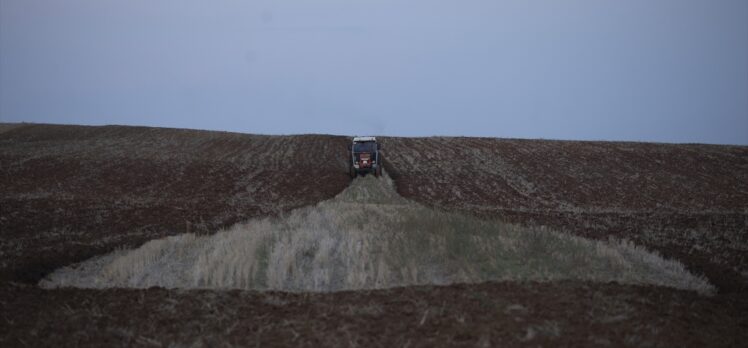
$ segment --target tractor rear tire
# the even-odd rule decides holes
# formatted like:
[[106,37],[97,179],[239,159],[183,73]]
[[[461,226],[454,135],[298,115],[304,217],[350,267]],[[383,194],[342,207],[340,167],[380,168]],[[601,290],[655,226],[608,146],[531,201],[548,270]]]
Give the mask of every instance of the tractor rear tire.
[[357,171],[354,169],[356,168],[350,167],[349,171],[349,175],[352,179],[356,178],[357,174]]
[[377,167],[375,170],[375,177],[377,177],[377,178],[381,177],[382,173],[381,168],[382,167],[378,166]]

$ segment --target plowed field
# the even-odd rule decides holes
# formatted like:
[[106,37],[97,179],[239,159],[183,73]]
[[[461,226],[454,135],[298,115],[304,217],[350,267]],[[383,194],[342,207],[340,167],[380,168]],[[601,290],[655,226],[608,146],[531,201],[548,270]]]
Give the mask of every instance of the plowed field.
[[261,136],[216,132],[134,127],[89,127],[33,125],[1,125],[0,136],[0,346],[372,346],[540,346],[739,346],[748,340],[748,299],[746,295],[748,196],[748,148],[723,146],[512,140],[461,138],[384,138],[388,170],[401,196],[433,207],[531,226],[542,225],[590,238],[626,238],[686,264],[695,273],[705,274],[720,292],[710,297],[672,288],[575,281],[465,284],[326,293],[292,293],[237,290],[98,289],[40,289],[35,282],[56,268],[120,248],[131,248],[156,238],[183,233],[211,234],[245,219],[277,214],[334,197],[348,186],[345,137],[312,135],[292,136]]
[[0,274],[6,279],[35,281],[55,268],[121,247],[133,247],[155,238],[182,233],[211,233],[248,218],[275,214],[330,198],[345,188],[349,182],[345,158],[348,138],[315,135],[287,136],[261,136],[230,133],[135,127],[93,127],[28,125],[9,129],[0,135],[0,237]]
[[611,237],[628,239],[685,263],[694,272],[706,275],[723,292],[748,292],[748,147],[635,143],[516,140],[480,138],[388,138],[384,141],[388,171],[397,183],[399,193],[405,197],[430,205],[524,224],[543,225],[586,237],[604,239]]

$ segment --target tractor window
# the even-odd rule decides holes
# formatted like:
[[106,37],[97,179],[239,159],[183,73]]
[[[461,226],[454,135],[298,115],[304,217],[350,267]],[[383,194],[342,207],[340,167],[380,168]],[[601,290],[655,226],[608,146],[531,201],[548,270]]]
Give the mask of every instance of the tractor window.
[[375,152],[376,150],[376,143],[374,142],[364,142],[360,143],[355,143],[354,146],[354,152],[358,153],[361,152]]

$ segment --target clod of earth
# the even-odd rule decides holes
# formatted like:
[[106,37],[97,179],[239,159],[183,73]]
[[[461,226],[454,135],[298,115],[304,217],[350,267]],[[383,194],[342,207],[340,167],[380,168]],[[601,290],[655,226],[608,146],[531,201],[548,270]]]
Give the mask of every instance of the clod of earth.
[[292,211],[284,216],[250,220],[210,236],[184,234],[151,241],[134,250],[122,250],[58,270],[41,281],[40,286],[47,288],[61,287],[106,288],[113,287],[220,288],[297,291],[330,291],[386,288],[411,285],[469,283],[503,280],[554,280],[567,279],[636,284],[650,284],[711,293],[715,289],[703,278],[691,274],[677,261],[667,260],[627,241],[610,240],[604,241],[591,240],[542,228],[525,227],[432,209],[398,196],[390,177],[385,175],[379,179],[370,176],[355,179],[349,187],[333,199]]

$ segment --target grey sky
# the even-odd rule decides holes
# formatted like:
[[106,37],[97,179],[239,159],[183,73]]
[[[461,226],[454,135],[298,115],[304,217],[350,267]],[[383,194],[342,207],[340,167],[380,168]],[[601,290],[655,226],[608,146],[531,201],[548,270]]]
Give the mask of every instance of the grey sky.
[[748,144],[748,0],[633,0],[341,1],[259,1],[45,0],[0,0],[0,121],[88,124],[132,124],[278,134],[306,133],[475,136]]

